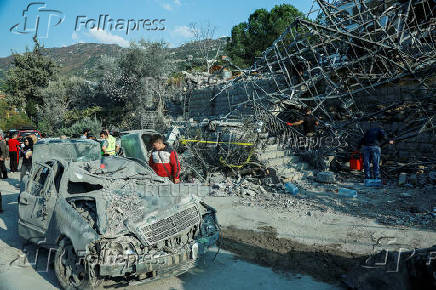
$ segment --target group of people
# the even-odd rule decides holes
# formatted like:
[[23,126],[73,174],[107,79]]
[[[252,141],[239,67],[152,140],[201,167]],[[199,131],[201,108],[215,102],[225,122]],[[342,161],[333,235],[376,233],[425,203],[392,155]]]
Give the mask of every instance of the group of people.
[[[10,172],[18,172],[20,154],[23,158],[21,169],[20,180],[23,176],[31,171],[33,146],[37,141],[36,136],[30,135],[25,137],[22,146],[17,139],[17,134],[15,134],[7,141],[1,133],[0,136],[0,178],[4,179],[8,179],[8,174],[5,164],[6,160],[10,159]],[[153,135],[151,139],[151,145],[153,149],[150,156],[149,163],[150,167],[161,177],[167,177],[172,180],[176,184],[180,182],[180,163],[177,153],[169,145],[164,142],[163,136],[159,135]],[[358,145],[360,150],[363,146],[364,166],[365,179],[381,179],[380,168],[381,146],[387,138],[386,134],[383,129],[378,126],[372,126],[365,133]],[[111,136],[109,130],[105,129],[100,132],[101,152],[102,156],[114,156],[121,155],[122,151],[120,138],[119,134],[115,132]],[[304,132],[306,136],[313,136],[316,127],[320,124],[313,115],[311,110],[307,110],[306,115],[304,119],[293,123],[288,122],[287,125],[292,126],[303,125]],[[95,139],[90,136],[90,129],[85,129],[80,139]],[[393,144],[394,140],[390,140],[388,144]],[[371,162],[372,164],[372,173],[371,170]]]
[[[177,153],[165,141],[163,136],[157,134],[152,136],[150,143],[153,149],[150,155],[149,165],[159,176],[169,178],[172,182],[176,184],[180,183],[180,174],[181,168]],[[119,133],[115,132],[111,135],[107,129],[100,131],[101,149],[102,156],[115,156],[122,155],[121,143]],[[85,129],[80,139],[90,139],[90,129]]]
[[[107,129],[103,129],[100,133],[101,151],[101,155],[104,156],[116,156],[121,155],[122,152],[121,147],[120,134],[117,132],[113,132],[111,135],[109,130]],[[98,140],[90,134],[90,129],[85,129],[80,137],[80,139],[89,139],[94,140]]]
[[22,145],[18,140],[18,134],[13,134],[10,138],[6,138],[0,133],[0,170],[2,179],[8,179],[8,173],[5,162],[9,158],[10,172],[18,172],[19,162],[21,155],[23,157],[20,171],[20,181],[24,175],[30,173],[32,166],[32,160],[33,146],[37,141],[37,137],[34,135],[30,135],[25,137]]
[[[22,156],[22,162],[20,172],[20,180],[31,171],[32,165],[32,158],[33,146],[37,141],[36,136],[30,135],[25,137],[21,146],[18,140],[18,135],[14,134],[11,138],[5,138],[0,133],[0,176],[3,180],[8,178],[8,172],[5,163],[8,158],[10,160],[10,172],[18,172],[20,156]],[[180,175],[181,167],[176,151],[164,142],[164,137],[160,135],[153,135],[151,139],[151,145],[153,149],[150,155],[149,164],[151,168],[155,171],[157,175],[168,178],[176,184],[180,183]],[[122,149],[119,134],[115,132],[111,135],[107,129],[103,129],[100,133],[102,156],[112,156],[121,155]],[[80,139],[96,139],[91,137],[89,129],[85,129]]]

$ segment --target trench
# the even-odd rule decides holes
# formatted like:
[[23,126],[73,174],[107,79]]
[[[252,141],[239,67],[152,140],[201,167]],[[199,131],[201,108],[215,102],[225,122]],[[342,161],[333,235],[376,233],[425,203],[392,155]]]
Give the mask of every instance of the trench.
[[[403,255],[397,271],[386,270],[401,258],[397,252],[391,252],[387,256],[382,252],[369,256],[364,256],[337,250],[334,245],[325,246],[316,244],[311,246],[303,244],[284,238],[278,237],[276,230],[270,226],[261,227],[257,230],[243,230],[231,226],[222,229],[222,238],[220,242],[220,247],[227,251],[231,252],[246,261],[270,268],[275,272],[286,272],[301,275],[312,278],[316,281],[323,282],[325,288],[327,284],[337,289],[363,289],[370,290],[374,289],[399,290],[419,289],[424,290],[436,289],[436,266],[433,262],[429,268],[426,260],[414,258],[409,261]],[[371,269],[366,267],[368,261],[380,261],[386,257],[386,268],[375,268]]]
[[340,286],[342,278],[352,269],[360,265],[365,259],[365,257],[339,251],[332,246],[309,246],[287,239],[278,237],[275,229],[269,226],[260,228],[260,231],[239,229],[230,226],[223,229],[220,247],[235,254],[241,258],[249,262],[272,268],[275,271],[283,271],[305,275],[309,276],[319,281]]

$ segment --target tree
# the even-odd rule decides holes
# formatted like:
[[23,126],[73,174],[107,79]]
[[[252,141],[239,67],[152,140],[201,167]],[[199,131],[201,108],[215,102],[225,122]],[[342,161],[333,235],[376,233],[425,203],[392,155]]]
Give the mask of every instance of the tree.
[[18,108],[24,108],[27,115],[33,122],[37,121],[37,110],[38,106],[43,106],[43,100],[42,96],[38,94],[39,90],[48,86],[50,80],[55,78],[57,70],[57,65],[50,59],[42,54],[42,48],[35,37],[33,37],[34,47],[32,52],[27,51],[23,54],[14,54],[13,57],[12,66],[8,71],[6,76],[5,87],[8,103]]
[[239,66],[244,67],[250,66],[255,60],[255,58],[261,56],[262,52],[270,46],[297,18],[304,17],[303,13],[301,12],[293,6],[288,4],[276,5],[270,12],[264,9],[259,9],[249,16],[248,22],[243,22],[233,27],[231,32],[232,36],[226,47],[227,54],[232,58],[233,63]]
[[[166,43],[160,42],[151,42],[141,41],[137,44],[133,42],[115,65],[105,72],[103,79],[99,82],[98,89],[99,98],[105,100],[112,106],[106,109],[113,112],[113,114],[109,114],[103,123],[112,123],[122,127],[139,127],[141,117],[145,111],[155,110],[158,104],[168,93],[167,78],[173,72],[175,67],[169,56]],[[109,119],[112,116],[116,118]]]
[[196,23],[190,23],[190,30],[193,35],[193,43],[197,47],[200,57],[206,66],[207,72],[210,72],[210,68],[217,62],[217,58],[221,50],[221,46],[217,47],[215,54],[213,54],[215,42],[214,39],[216,28],[209,23],[205,25],[200,25]]
[[44,105],[38,108],[38,125],[40,130],[50,135],[59,135],[59,132],[69,127],[76,122],[91,117],[95,117],[97,113],[101,111],[101,108],[93,104],[93,91],[89,84],[86,80],[76,77],[60,78],[54,81],[51,81],[47,87],[39,90],[38,94],[42,99]]

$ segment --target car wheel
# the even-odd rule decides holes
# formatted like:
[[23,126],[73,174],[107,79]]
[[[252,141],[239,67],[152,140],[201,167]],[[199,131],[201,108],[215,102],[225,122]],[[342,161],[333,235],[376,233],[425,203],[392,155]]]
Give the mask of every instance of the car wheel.
[[55,272],[58,280],[62,288],[66,290],[81,289],[92,289],[91,284],[89,280],[89,276],[86,267],[84,259],[80,259],[77,255],[73,246],[69,239],[63,238],[59,244],[59,246],[55,256],[54,265]]

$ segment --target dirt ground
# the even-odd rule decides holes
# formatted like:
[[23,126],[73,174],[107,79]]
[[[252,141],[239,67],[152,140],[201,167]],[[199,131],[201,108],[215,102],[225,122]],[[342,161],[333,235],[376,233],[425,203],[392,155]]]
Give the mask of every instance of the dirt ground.
[[[278,271],[282,270],[307,274],[323,282],[337,283],[343,279],[349,271],[365,263],[366,258],[383,250],[416,249],[428,248],[436,244],[436,218],[431,213],[432,205],[436,204],[436,193],[434,184],[419,188],[397,186],[394,180],[379,188],[365,187],[359,175],[340,176],[337,183],[328,185],[309,180],[299,183],[300,193],[296,195],[291,195],[285,191],[281,185],[274,187],[265,186],[254,195],[242,195],[220,192],[215,192],[215,196],[209,197],[207,202],[218,210],[219,221],[223,227],[223,247],[253,262],[272,267]],[[357,198],[347,198],[339,196],[335,190],[342,187],[353,189],[358,192]]]
[[339,285],[343,275],[364,261],[361,256],[343,253],[339,251],[333,246],[319,246],[316,248],[284,238],[279,238],[275,229],[271,227],[267,226],[254,231],[252,230],[243,230],[232,227],[225,228],[223,231],[223,238],[222,247],[237,254],[247,260],[264,266],[271,267],[277,271],[285,271],[293,273],[299,273],[310,276],[317,280],[329,283],[334,283]]
[[[291,273],[311,276],[316,280],[340,287],[340,282],[350,270],[363,263],[367,257],[384,249],[398,250],[400,248],[410,249],[431,247],[436,244],[436,218],[432,215],[430,210],[435,200],[435,189],[434,185],[420,188],[398,187],[393,182],[380,188],[368,188],[359,182],[359,176],[352,176],[333,185],[320,184],[310,180],[300,185],[300,195],[291,195],[286,193],[281,185],[273,187],[265,187],[253,196],[230,194],[226,192],[216,192],[204,201],[217,209],[218,220],[222,227],[222,238],[220,244],[222,248],[236,254],[240,259],[271,268],[278,273]],[[3,206],[5,211],[0,217],[0,248],[2,255],[0,266],[0,274],[10,266],[8,262],[17,257],[24,242],[17,236],[16,229],[17,212],[10,209],[17,207],[18,176],[15,172],[8,181],[0,180],[0,191],[4,192]],[[338,196],[335,190],[340,187],[345,187],[357,190],[358,198],[346,198]],[[50,275],[46,280],[54,280]]]

